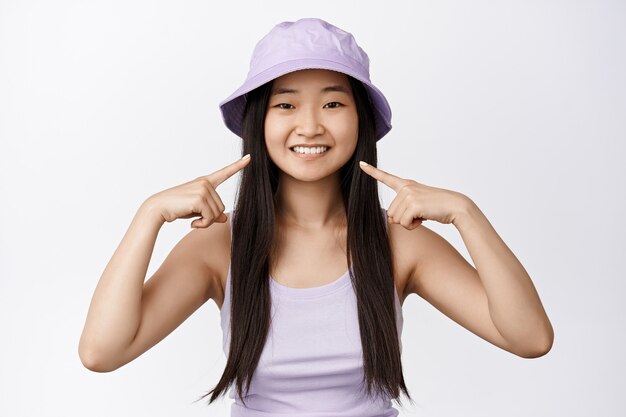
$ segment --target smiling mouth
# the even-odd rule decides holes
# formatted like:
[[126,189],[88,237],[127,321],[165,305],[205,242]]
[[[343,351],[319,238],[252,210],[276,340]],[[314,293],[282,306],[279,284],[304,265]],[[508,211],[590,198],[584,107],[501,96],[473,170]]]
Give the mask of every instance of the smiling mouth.
[[295,146],[288,149],[292,150],[291,151],[299,155],[320,155],[325,153],[331,148],[327,146],[311,147],[305,147]]

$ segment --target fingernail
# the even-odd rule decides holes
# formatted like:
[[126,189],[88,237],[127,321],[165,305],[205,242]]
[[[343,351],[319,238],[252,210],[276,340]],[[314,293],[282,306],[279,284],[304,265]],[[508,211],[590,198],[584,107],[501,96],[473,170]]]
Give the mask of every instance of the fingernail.
[[250,158],[250,154],[246,154],[245,156],[240,159],[245,160],[249,158]]
[[362,166],[367,166],[370,164],[365,163],[367,162],[361,161],[358,163]]

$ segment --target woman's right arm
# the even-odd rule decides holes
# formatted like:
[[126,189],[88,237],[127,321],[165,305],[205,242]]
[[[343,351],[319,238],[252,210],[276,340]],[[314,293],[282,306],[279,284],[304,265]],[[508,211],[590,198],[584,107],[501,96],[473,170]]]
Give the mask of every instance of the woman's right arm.
[[79,345],[79,355],[83,364],[91,370],[103,372],[115,369],[121,365],[120,360],[123,353],[131,343],[137,331],[141,317],[141,301],[145,277],[159,231],[164,222],[146,200],[136,213],[127,231],[102,274],[93,295]]
[[[219,250],[222,245],[219,235],[224,231],[217,227],[210,227],[214,222],[227,223],[227,217],[223,212],[224,206],[215,189],[223,181],[248,164],[249,160],[240,160],[212,174],[161,192],[151,197],[143,203],[135,215],[127,231],[100,278],[93,295],[79,344],[79,357],[86,368],[98,372],[110,372],[131,361],[149,349],[169,334],[205,302],[221,291],[215,266],[223,255]],[[197,228],[186,235],[172,250],[150,280],[143,284],[159,230],[164,223],[180,218],[190,218],[201,214],[202,218],[194,220],[191,225]]]

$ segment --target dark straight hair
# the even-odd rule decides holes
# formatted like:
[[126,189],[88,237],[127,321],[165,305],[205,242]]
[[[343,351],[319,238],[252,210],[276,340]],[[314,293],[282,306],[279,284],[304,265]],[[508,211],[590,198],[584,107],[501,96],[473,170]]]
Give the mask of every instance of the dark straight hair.
[[[248,93],[243,124],[243,155],[250,153],[253,162],[243,169],[236,197],[231,246],[231,296],[230,345],[226,366],[217,386],[198,399],[211,395],[208,405],[225,393],[231,384],[235,384],[239,398],[245,404],[243,390],[247,392],[264,347],[271,321],[270,314],[271,301],[269,275],[276,239],[275,199],[279,178],[279,169],[271,160],[266,149],[264,131],[265,116],[273,80]],[[340,170],[342,196],[347,216],[347,256],[351,279],[357,300],[358,317],[363,355],[364,385],[368,396],[382,395],[394,399],[401,405],[400,390],[413,403],[405,383],[402,368],[399,336],[395,316],[393,265],[387,229],[379,198],[377,181],[362,171],[358,164],[361,159],[372,165],[377,166],[377,153],[373,112],[365,86],[359,81],[347,75],[354,96],[358,117],[358,142],[353,156]]]

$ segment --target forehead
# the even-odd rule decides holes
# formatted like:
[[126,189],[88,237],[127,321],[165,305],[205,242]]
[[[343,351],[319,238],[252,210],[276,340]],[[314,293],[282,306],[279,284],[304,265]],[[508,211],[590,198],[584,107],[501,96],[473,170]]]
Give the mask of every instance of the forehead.
[[274,80],[273,83],[273,88],[287,86],[292,87],[299,86],[304,88],[308,85],[316,86],[324,84],[336,84],[345,86],[348,89],[350,89],[350,84],[347,75],[336,71],[321,69],[304,69],[282,75]]

